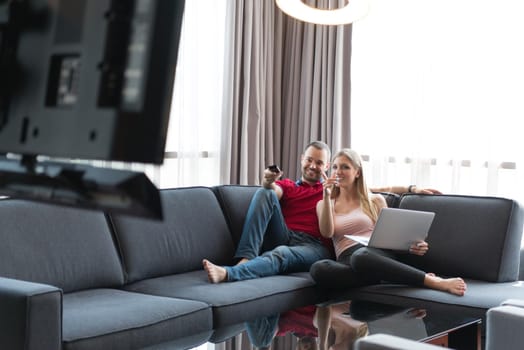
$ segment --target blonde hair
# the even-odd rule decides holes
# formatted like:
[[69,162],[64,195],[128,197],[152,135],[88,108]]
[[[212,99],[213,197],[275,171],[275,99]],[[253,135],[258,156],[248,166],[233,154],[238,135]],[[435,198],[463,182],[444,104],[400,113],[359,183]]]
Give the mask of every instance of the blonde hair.
[[[342,156],[347,158],[353,166],[358,170],[360,175],[355,179],[360,206],[364,213],[370,217],[375,223],[378,216],[378,210],[376,206],[372,201],[370,197],[370,192],[366,184],[362,164],[362,160],[360,156],[357,152],[349,148],[345,148],[338,151],[333,157],[333,161],[337,158]],[[331,198],[336,199],[340,194],[340,188],[336,187],[332,190]]]

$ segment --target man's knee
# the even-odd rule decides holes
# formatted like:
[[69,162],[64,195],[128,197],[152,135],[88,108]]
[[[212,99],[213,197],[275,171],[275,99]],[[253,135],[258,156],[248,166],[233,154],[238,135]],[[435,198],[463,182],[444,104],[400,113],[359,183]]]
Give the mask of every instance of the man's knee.
[[284,245],[280,245],[271,250],[265,252],[260,256],[267,260],[281,271],[286,268],[290,260],[291,256],[290,248]]
[[282,262],[288,261],[291,257],[292,253],[290,248],[289,247],[284,245],[280,245],[273,249],[271,253],[272,256]]
[[267,189],[263,187],[262,187],[258,189],[257,189],[253,197],[257,199],[258,200],[263,200],[271,202],[277,201],[278,203],[278,198],[276,195],[275,191],[271,189]]

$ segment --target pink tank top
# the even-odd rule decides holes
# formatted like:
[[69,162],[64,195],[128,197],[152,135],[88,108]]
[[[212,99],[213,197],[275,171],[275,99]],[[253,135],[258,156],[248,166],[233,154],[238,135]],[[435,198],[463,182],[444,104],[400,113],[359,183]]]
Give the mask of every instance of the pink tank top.
[[356,244],[356,242],[344,236],[345,234],[358,235],[365,237],[370,237],[375,225],[369,216],[364,213],[360,207],[359,207],[346,214],[334,214],[334,230],[333,241],[337,259],[341,253],[348,248]]

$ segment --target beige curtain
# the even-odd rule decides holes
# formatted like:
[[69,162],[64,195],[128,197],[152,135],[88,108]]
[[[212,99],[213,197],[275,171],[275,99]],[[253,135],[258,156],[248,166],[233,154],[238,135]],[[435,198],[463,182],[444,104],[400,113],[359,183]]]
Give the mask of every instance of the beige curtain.
[[[226,64],[225,87],[225,100],[223,114],[223,129],[221,182],[237,184],[259,184],[263,169],[269,164],[278,163],[289,178],[298,178],[300,174],[299,163],[301,154],[306,144],[313,140],[323,140],[334,149],[350,146],[350,87],[351,25],[331,27],[302,23],[283,14],[272,1],[240,0],[229,2],[228,16],[229,60]],[[319,7],[339,6],[330,3],[330,0],[310,0]]]

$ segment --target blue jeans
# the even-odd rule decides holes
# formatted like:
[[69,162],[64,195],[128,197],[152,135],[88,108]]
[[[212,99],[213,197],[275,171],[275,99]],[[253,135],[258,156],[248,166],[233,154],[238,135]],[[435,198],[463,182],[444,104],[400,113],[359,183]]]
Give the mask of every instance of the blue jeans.
[[278,325],[280,317],[280,314],[276,314],[249,321],[245,323],[246,327],[246,331],[248,335],[250,341],[252,345],[258,348],[268,348],[272,343],[273,339],[278,331]]
[[330,250],[318,239],[308,234],[289,230],[285,223],[277,196],[273,190],[261,188],[254,195],[247,212],[243,230],[235,256],[237,258],[248,258],[249,262],[226,268],[228,281],[236,281],[293,272],[308,271],[311,265],[318,260],[331,258]]

